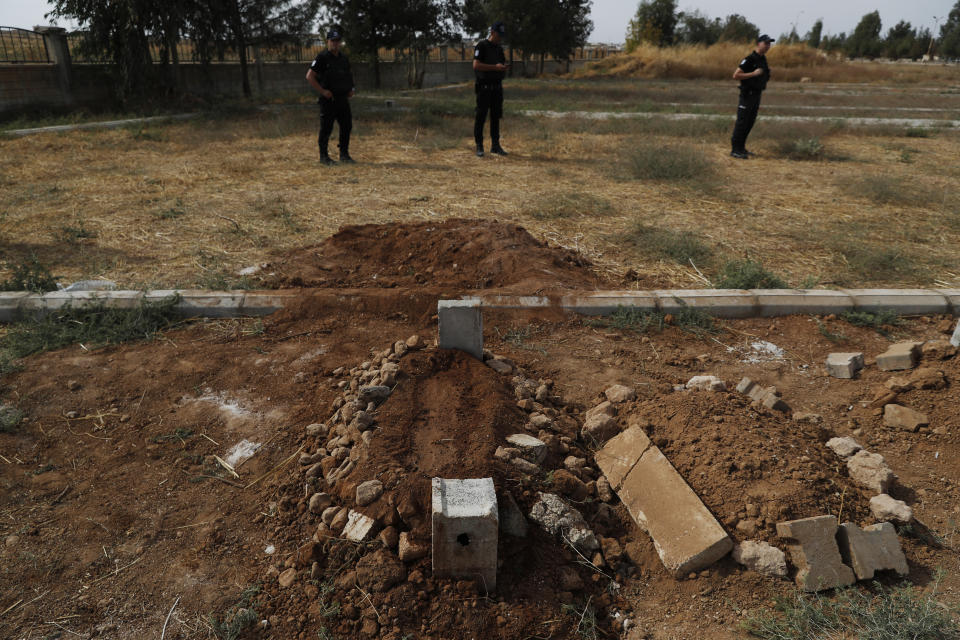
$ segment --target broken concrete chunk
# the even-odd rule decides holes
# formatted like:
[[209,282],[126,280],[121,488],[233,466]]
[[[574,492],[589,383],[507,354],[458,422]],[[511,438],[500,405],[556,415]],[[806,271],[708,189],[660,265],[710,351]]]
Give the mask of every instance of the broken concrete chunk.
[[537,465],[521,457],[516,457],[511,459],[511,463],[519,469],[523,473],[530,475],[534,475],[540,472],[540,467]]
[[676,575],[682,575],[705,568],[729,553],[734,543],[704,504],[657,447],[650,445],[626,476],[618,492],[620,498],[636,522],[651,536],[658,554],[665,567]]
[[807,591],[818,591],[854,584],[855,578],[853,570],[842,562],[836,538],[837,526],[836,518],[826,515],[779,523],[776,525],[778,536],[789,541],[788,549],[793,563],[798,569],[795,581],[800,588]]
[[876,519],[880,521],[893,521],[903,523],[909,523],[913,518],[913,514],[912,510],[905,502],[895,499],[887,494],[881,494],[870,498],[870,506],[871,512]]
[[738,384],[736,388],[737,392],[742,394],[749,395],[752,390],[757,384],[748,377],[744,377]]
[[726,391],[726,386],[724,382],[715,376],[708,375],[702,376],[693,376],[686,384],[686,389],[705,391],[715,391],[717,392]]
[[631,401],[636,399],[636,393],[634,389],[621,385],[614,385],[604,390],[604,395],[611,403],[616,404]]
[[855,524],[847,522],[841,525],[837,538],[844,561],[851,566],[858,579],[863,580],[872,579],[876,571],[885,570],[892,570],[901,576],[908,575],[909,569],[894,527],[890,522],[871,525],[861,529]]
[[372,539],[376,531],[376,520],[361,513],[351,510],[348,515],[346,524],[342,532],[342,537],[355,542],[361,542],[367,540]]
[[850,353],[832,353],[828,355],[826,362],[826,367],[829,374],[833,377],[843,379],[850,379],[854,378],[857,372],[864,367],[864,357],[862,352],[854,352]]
[[765,575],[783,577],[787,575],[787,568],[785,556],[783,551],[765,542],[748,540],[735,546],[731,555],[736,562],[743,565],[750,570]]
[[507,461],[511,460],[516,457],[520,454],[520,450],[515,448],[509,447],[503,447],[501,446],[496,449],[494,456],[495,458],[503,461]]
[[602,414],[611,417],[615,417],[617,414],[617,408],[609,401],[605,401],[586,411],[584,415],[584,419],[588,419],[595,415]]
[[877,493],[886,493],[895,478],[894,474],[880,454],[873,454],[862,449],[847,461],[848,472],[850,476],[856,483]]
[[518,433],[507,436],[507,442],[527,455],[531,460],[537,464],[542,463],[548,453],[548,449],[545,443],[537,438],[526,434]]
[[927,416],[908,407],[896,404],[887,404],[884,408],[884,425],[915,433],[922,426],[927,426],[929,423]]
[[513,368],[510,364],[501,359],[493,358],[495,359],[487,360],[485,364],[496,372],[500,374],[508,374],[512,372]]
[[877,365],[880,370],[885,371],[902,370],[911,369],[917,364],[921,342],[912,342],[906,342],[896,343],[890,346],[886,352],[877,356]]
[[496,586],[497,552],[499,527],[497,499],[492,478],[468,479],[450,479],[432,478],[432,563],[435,576],[450,576],[481,577],[484,588],[493,591]]
[[933,360],[944,360],[953,357],[957,351],[956,347],[946,340],[932,340],[924,343],[921,349],[921,354],[924,359]]
[[427,556],[430,552],[430,545],[414,540],[409,532],[400,532],[398,540],[398,556],[402,562],[406,563],[413,562]]
[[639,427],[633,427],[621,433],[607,442],[605,446],[595,454],[595,461],[614,491],[619,490],[625,477],[639,460],[642,455],[652,444],[643,429]]
[[836,437],[827,441],[826,446],[832,450],[837,455],[842,458],[848,458],[864,448],[852,438],[848,437]]
[[547,532],[558,537],[572,545],[582,552],[592,552],[599,549],[599,543],[594,533],[588,526],[581,513],[567,504],[559,497],[553,494],[540,492],[538,501],[533,507],[529,515],[530,519],[537,523]]

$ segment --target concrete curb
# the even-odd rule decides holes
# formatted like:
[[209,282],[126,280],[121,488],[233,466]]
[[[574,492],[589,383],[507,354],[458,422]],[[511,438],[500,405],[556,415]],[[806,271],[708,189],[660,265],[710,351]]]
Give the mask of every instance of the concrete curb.
[[197,118],[201,114],[193,113],[175,114],[163,116],[146,117],[120,120],[93,122],[33,128],[9,130],[1,133],[8,136],[19,137],[29,135],[45,133],[57,133],[88,129],[108,129],[143,124],[156,123]]
[[[750,290],[694,289],[690,290],[612,291],[575,292],[560,296],[511,296],[495,295],[463,296],[459,302],[480,312],[484,309],[556,309],[588,315],[609,315],[621,307],[675,313],[685,306],[703,310],[718,318],[770,317],[797,314],[822,315],[854,310],[875,312],[887,309],[901,315],[927,315],[950,314],[960,317],[960,289],[928,289]],[[0,322],[11,322],[21,315],[48,313],[68,305],[76,306],[98,303],[117,308],[133,308],[142,300],[157,301],[175,294],[182,296],[177,308],[183,317],[227,317],[268,315],[283,308],[289,302],[310,294],[308,290],[245,290],[223,291],[193,290],[153,290],[149,291],[61,291],[39,294],[24,292],[0,292]]]

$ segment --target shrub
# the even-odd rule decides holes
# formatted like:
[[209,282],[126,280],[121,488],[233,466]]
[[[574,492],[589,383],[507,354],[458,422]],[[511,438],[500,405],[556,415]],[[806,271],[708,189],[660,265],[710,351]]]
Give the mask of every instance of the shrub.
[[702,152],[688,146],[676,147],[666,147],[650,144],[641,144],[638,148],[626,150],[624,160],[628,176],[635,179],[665,180],[684,180],[701,179],[712,175],[714,167]]
[[698,234],[690,231],[678,231],[650,226],[637,222],[623,237],[624,242],[646,255],[650,255],[658,258],[671,259],[682,264],[691,262],[703,264],[711,261],[713,256],[713,250],[703,242]]
[[818,160],[824,158],[824,147],[819,138],[815,137],[809,138],[800,138],[782,141],[777,145],[777,154],[781,157],[797,160]]
[[12,270],[11,277],[0,283],[0,290],[9,291],[28,291],[39,293],[57,290],[57,277],[53,276],[47,267],[39,261],[37,256],[33,255],[21,262],[13,264],[5,262],[5,267]]
[[525,213],[538,220],[550,220],[570,218],[580,215],[585,216],[599,216],[608,215],[614,211],[609,201],[588,193],[575,192],[552,195],[529,203],[525,208]]
[[722,267],[715,283],[715,288],[724,289],[781,289],[789,286],[785,281],[775,274],[765,269],[761,264],[750,259],[726,262]]
[[9,433],[15,431],[17,427],[21,422],[24,416],[23,412],[17,408],[5,405],[0,405],[0,433]]

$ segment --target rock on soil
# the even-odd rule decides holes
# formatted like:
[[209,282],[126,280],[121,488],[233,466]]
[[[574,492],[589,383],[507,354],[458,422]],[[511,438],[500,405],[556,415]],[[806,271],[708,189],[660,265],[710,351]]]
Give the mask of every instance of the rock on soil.
[[596,551],[599,547],[599,542],[579,511],[571,507],[556,495],[547,493],[540,493],[538,502],[534,505],[530,513],[530,519],[537,523],[545,530],[552,535],[559,536],[561,540],[570,544],[582,551]]
[[368,554],[361,558],[356,567],[356,577],[359,585],[373,592],[382,592],[405,580],[407,576],[406,568],[399,558],[388,551],[381,549]]
[[787,568],[785,555],[783,551],[763,541],[748,540],[736,545],[732,552],[732,558],[750,570],[769,576],[783,577],[787,575]]

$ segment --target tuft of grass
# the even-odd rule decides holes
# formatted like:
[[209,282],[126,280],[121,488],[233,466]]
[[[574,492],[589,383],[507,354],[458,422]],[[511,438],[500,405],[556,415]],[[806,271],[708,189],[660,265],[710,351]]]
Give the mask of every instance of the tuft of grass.
[[840,252],[843,256],[850,270],[862,280],[895,280],[902,276],[919,277],[922,268],[903,253],[891,247],[873,247],[856,244],[851,244],[841,248]]
[[845,321],[855,326],[872,329],[885,336],[889,335],[889,328],[900,326],[904,324],[904,320],[893,309],[888,309],[876,312],[862,311],[845,311],[839,316]]
[[251,585],[242,592],[237,602],[228,609],[221,617],[211,613],[206,616],[217,640],[237,640],[246,630],[257,622],[259,616],[252,606],[253,599],[261,590],[260,585]]
[[15,407],[4,405],[0,405],[0,433],[11,433],[15,431],[22,421],[25,414],[20,410]]
[[782,278],[767,270],[758,262],[750,259],[727,261],[721,269],[714,286],[719,289],[782,289],[790,287]]
[[577,621],[575,632],[579,637],[585,640],[595,640],[600,637],[596,617],[596,612],[588,600],[580,610],[575,605],[562,605],[562,610]]
[[910,206],[924,206],[931,203],[933,196],[926,190],[913,184],[908,184],[904,179],[890,175],[866,175],[845,184],[843,188],[849,195],[869,200],[877,204],[901,205]]
[[660,332],[667,326],[672,325],[699,337],[707,333],[713,333],[717,331],[713,317],[708,313],[700,309],[684,305],[677,314],[670,314],[660,311],[650,311],[627,307],[620,307],[609,316],[588,319],[584,322],[589,326],[641,333]]
[[847,638],[861,640],[954,640],[960,636],[960,627],[956,621],[960,608],[941,603],[935,598],[940,579],[938,575],[932,589],[922,593],[909,584],[887,588],[875,583],[873,591],[855,588],[838,590],[833,597],[818,595],[809,596],[798,592],[791,598],[779,598],[774,611],[763,611],[749,618],[742,625],[744,631],[755,637],[772,640],[828,640],[836,638]]
[[55,238],[59,241],[67,244],[74,245],[85,239],[93,239],[97,237],[97,232],[86,227],[82,219],[78,219],[76,226],[72,225],[62,225],[56,233]]
[[622,241],[638,250],[642,254],[664,259],[671,259],[680,264],[688,264],[691,260],[702,265],[711,261],[713,257],[713,250],[703,242],[699,234],[689,231],[679,231],[650,226],[637,221],[627,233],[622,236]]
[[9,372],[11,361],[36,353],[55,349],[77,343],[99,346],[135,340],[148,340],[161,330],[169,327],[179,320],[177,308],[181,296],[174,295],[157,302],[142,301],[138,307],[131,309],[107,308],[102,301],[80,307],[68,306],[40,317],[23,319],[11,325],[0,341],[0,373]]
[[933,133],[931,129],[922,127],[909,127],[904,132],[904,136],[911,138],[927,138],[932,137]]
[[825,152],[824,146],[818,137],[812,137],[808,138],[799,138],[784,140],[780,141],[775,149],[778,156],[794,160],[819,160],[824,158]]
[[57,277],[52,275],[47,266],[41,263],[34,254],[18,263],[4,263],[5,268],[12,269],[12,274],[7,280],[0,282],[0,290],[7,291],[30,291],[36,293],[41,293],[57,290]]
[[713,177],[715,167],[702,152],[689,146],[672,147],[645,143],[635,148],[631,148],[623,152],[621,162],[627,176],[634,179],[668,181],[690,181]]
[[180,198],[176,198],[174,204],[170,207],[156,211],[154,215],[159,219],[164,220],[175,219],[183,216],[186,212],[183,202]]
[[845,335],[841,333],[834,333],[829,330],[823,322],[815,318],[818,328],[819,333],[824,337],[832,342],[837,343],[846,342],[849,338]]
[[525,207],[525,213],[538,220],[553,220],[570,218],[580,216],[599,216],[610,215],[614,209],[608,200],[588,193],[576,192],[567,192],[530,202]]

